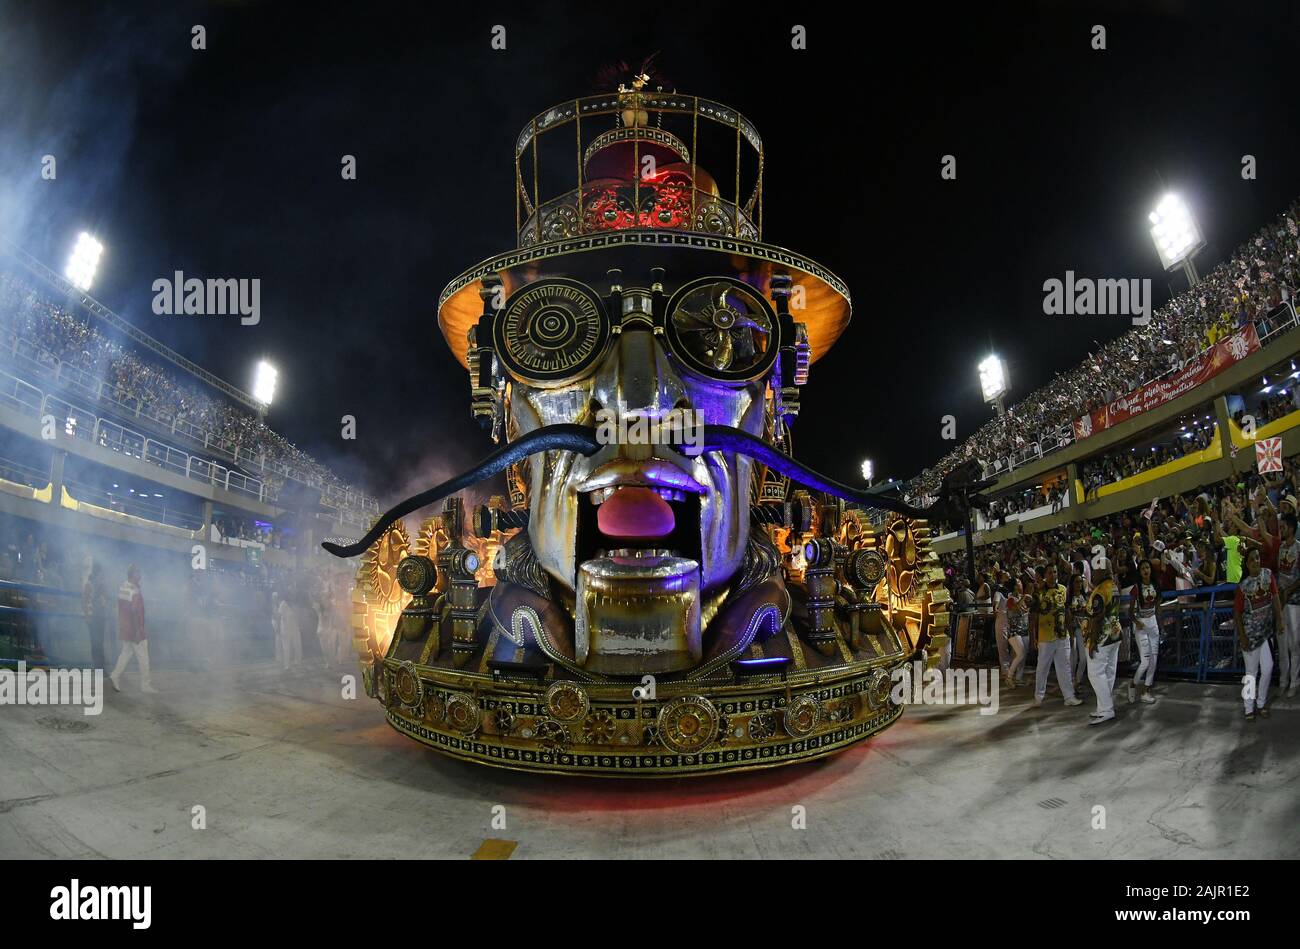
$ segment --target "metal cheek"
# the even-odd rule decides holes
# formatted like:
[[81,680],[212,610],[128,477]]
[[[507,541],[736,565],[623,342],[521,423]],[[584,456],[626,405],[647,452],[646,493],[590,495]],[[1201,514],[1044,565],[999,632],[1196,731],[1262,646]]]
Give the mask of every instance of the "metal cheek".
[[[527,461],[530,515],[528,533],[540,566],[567,588],[572,589],[576,572],[576,553],[578,497],[574,486],[587,477],[589,465],[582,456],[566,451],[548,451]],[[521,434],[552,424],[589,422],[591,399],[591,381],[589,377],[570,386],[557,389],[541,389],[515,383],[512,389],[512,405]]]
[[[703,588],[714,588],[732,578],[742,565],[750,529],[749,506],[753,463],[748,457],[732,453],[709,452],[695,459],[693,475],[710,488],[710,493],[703,499],[701,511],[701,548],[703,552]],[[692,407],[701,411],[707,423],[730,425],[761,436],[763,427],[763,383],[753,383],[740,389],[697,384],[692,380],[688,385]]]

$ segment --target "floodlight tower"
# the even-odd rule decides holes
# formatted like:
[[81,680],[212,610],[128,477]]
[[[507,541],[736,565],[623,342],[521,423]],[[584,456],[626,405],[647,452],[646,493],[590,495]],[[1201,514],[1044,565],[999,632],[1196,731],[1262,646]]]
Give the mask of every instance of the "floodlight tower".
[[984,401],[994,406],[999,417],[1005,414],[1004,398],[1009,388],[1009,382],[1005,364],[997,355],[991,354],[978,365],[979,378]]
[[1199,279],[1193,260],[1194,255],[1205,246],[1205,240],[1188,206],[1177,194],[1170,193],[1165,195],[1155,209],[1148,215],[1151,223],[1150,233],[1164,268],[1168,271],[1181,265],[1187,278],[1189,286],[1195,286]]
[[874,469],[872,459],[866,459],[862,462],[861,469],[862,477],[866,480],[869,486],[872,486],[874,477]]
[[65,276],[74,286],[83,291],[88,291],[92,284],[103,249],[103,244],[87,232],[82,231],[79,235],[65,268]]
[[259,420],[265,421],[266,415],[275,395],[278,377],[278,370],[268,361],[263,359],[256,365],[252,393],[259,406]]

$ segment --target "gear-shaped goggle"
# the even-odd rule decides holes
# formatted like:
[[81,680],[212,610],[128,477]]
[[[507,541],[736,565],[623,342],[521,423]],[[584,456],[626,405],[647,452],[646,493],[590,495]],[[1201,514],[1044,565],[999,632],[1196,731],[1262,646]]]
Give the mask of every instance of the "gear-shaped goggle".
[[658,282],[648,290],[615,286],[604,299],[588,286],[571,278],[542,278],[515,291],[491,320],[492,347],[503,369],[513,378],[535,387],[550,388],[570,384],[592,372],[619,333],[636,328],[651,330],[664,341],[668,353],[688,372],[711,381],[740,384],[761,378],[771,370],[782,346],[792,346],[791,331],[760,292],[738,279],[723,277],[707,277],[687,282],[666,299]]

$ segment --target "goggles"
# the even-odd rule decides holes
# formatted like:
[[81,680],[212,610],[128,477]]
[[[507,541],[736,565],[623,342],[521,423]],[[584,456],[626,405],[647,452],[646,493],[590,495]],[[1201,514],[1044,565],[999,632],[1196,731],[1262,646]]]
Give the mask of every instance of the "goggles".
[[648,289],[614,287],[609,296],[603,298],[583,282],[567,278],[545,278],[532,282],[513,293],[492,320],[492,347],[503,369],[516,380],[538,388],[559,388],[590,375],[609,350],[616,336],[630,330],[653,331],[675,363],[688,373],[715,382],[741,384],[761,378],[771,370],[781,348],[796,341],[783,339],[782,321],[765,298],[756,289],[734,278],[708,277],[690,281],[666,298],[659,283]]

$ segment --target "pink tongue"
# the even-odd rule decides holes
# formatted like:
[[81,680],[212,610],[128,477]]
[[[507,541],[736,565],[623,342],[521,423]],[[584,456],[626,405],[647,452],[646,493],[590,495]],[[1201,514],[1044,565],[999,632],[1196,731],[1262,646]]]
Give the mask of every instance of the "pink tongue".
[[669,504],[652,489],[643,487],[621,487],[597,507],[597,523],[600,533],[611,538],[640,540],[662,538],[672,533],[675,525],[674,514]]

